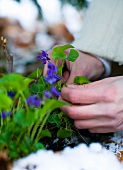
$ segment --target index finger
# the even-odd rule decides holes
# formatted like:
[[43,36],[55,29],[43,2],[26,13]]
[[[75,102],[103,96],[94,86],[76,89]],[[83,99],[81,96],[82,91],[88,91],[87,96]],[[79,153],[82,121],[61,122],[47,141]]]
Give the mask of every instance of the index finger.
[[78,88],[77,89],[73,88],[64,87],[61,92],[61,95],[63,99],[69,102],[76,104],[92,104],[97,103],[103,100],[103,95],[105,95],[101,93],[98,89],[95,89],[91,88],[93,89],[82,88],[78,86]]

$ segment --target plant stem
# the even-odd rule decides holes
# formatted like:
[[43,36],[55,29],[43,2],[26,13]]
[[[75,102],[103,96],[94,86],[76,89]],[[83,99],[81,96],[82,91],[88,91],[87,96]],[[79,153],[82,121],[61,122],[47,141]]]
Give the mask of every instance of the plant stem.
[[13,71],[13,55],[11,54],[9,54],[9,52],[7,48],[7,42],[5,38],[1,37],[1,44],[3,52],[4,56],[5,55],[7,63],[7,69],[8,73],[12,73]]
[[19,136],[18,136],[16,144],[18,145],[19,142],[21,138],[24,133],[24,131],[22,130]]
[[27,112],[29,112],[29,109],[27,104],[26,99],[22,91],[21,93],[20,91],[20,95],[22,96],[23,101],[24,101]]
[[1,116],[1,128],[2,130],[3,122],[3,118]]
[[48,112],[45,116],[44,120],[43,121],[39,130],[38,129],[38,133],[36,137],[35,142],[38,142],[40,134],[44,126],[45,125],[48,118],[50,114],[50,112]]
[[[39,119],[35,125],[34,126],[33,131],[32,129],[31,139],[34,139],[34,137],[36,133],[38,127],[41,122],[40,117]],[[32,125],[30,126],[30,130],[31,132]],[[35,115],[37,113],[36,111]]]
[[[62,61],[62,64],[60,68],[59,73],[61,75],[58,75],[62,77],[63,68],[64,64],[64,61]],[[58,83],[58,87],[62,88],[61,87],[61,79]]]
[[88,144],[88,143],[80,133],[77,128],[76,130],[77,132],[85,143]]
[[[31,137],[31,131],[34,125],[35,124],[31,124],[29,128],[28,129],[28,136]],[[32,139],[33,139],[33,138],[32,137]]]
[[21,98],[18,99],[17,110],[16,108],[17,112],[21,107],[20,108],[21,104]]

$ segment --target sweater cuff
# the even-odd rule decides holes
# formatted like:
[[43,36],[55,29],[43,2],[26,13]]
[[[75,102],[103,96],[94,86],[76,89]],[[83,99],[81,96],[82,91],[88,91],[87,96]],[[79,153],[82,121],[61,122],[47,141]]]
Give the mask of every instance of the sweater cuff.
[[95,57],[101,61],[105,69],[104,73],[101,75],[101,78],[105,78],[109,76],[111,72],[111,61],[108,60],[98,56],[93,56]]

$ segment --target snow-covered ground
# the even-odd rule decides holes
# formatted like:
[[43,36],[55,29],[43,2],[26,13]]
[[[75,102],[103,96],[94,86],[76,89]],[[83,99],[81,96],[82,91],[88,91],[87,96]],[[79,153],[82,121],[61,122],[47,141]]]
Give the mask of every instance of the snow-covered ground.
[[52,151],[40,150],[36,153],[33,153],[28,156],[25,158],[19,160],[14,163],[14,166],[12,170],[122,170],[123,168],[123,164],[120,163],[117,158],[112,152],[107,150],[104,148],[98,143],[92,143],[88,148],[86,144],[80,144],[77,146],[71,149],[72,148],[66,147],[62,152],[56,153],[55,153]]
[[[123,161],[121,161],[123,156],[122,154],[123,150],[123,131],[121,131],[114,133],[114,135],[110,138],[109,142],[102,145],[98,143],[92,143],[88,146],[85,144],[80,144],[77,146],[73,148],[67,147],[62,151],[56,153],[51,150],[40,150],[36,153],[33,153],[24,158],[18,160],[14,162],[14,165],[12,170],[122,170],[123,168]],[[118,153],[118,157],[116,156]]]

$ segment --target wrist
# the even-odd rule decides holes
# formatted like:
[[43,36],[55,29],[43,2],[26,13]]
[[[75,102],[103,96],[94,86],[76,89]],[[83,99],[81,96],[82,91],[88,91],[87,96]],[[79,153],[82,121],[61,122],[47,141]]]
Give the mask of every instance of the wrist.
[[[95,58],[99,60],[101,62],[104,69],[104,70],[101,75],[100,78],[100,79],[105,78],[109,76],[111,72],[111,61],[108,60],[99,56],[94,55],[89,53],[83,52],[86,54],[90,55],[90,56]],[[83,53],[82,50],[81,52]]]
[[102,63],[104,67],[104,71],[101,76],[100,78],[105,78],[109,76],[111,72],[111,61],[108,60],[98,56],[93,56],[95,57],[102,62]]
[[85,52],[78,50],[80,58],[81,57],[85,56],[84,57],[85,66],[87,67],[86,75],[87,74],[86,76],[91,80],[95,80],[100,79],[101,75],[103,75],[105,72],[105,67],[101,60],[96,57],[95,55]]

